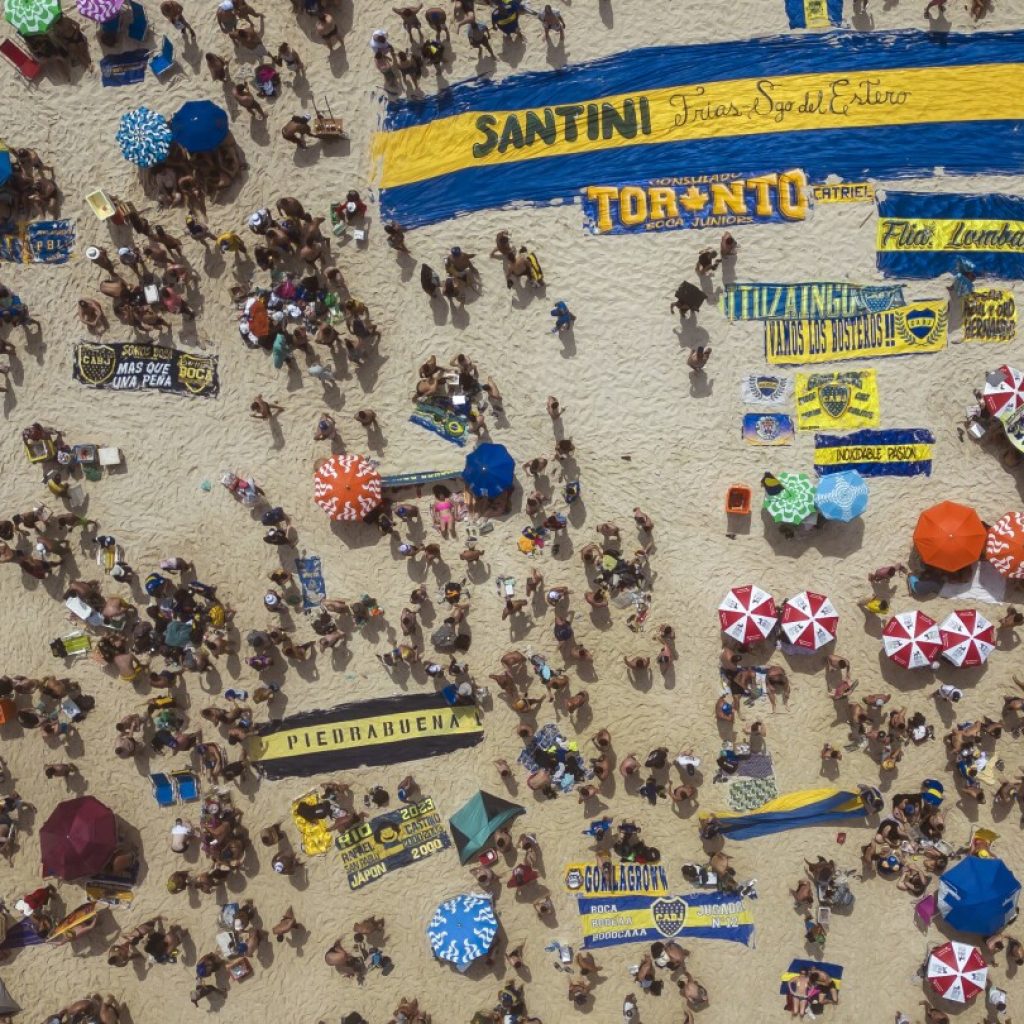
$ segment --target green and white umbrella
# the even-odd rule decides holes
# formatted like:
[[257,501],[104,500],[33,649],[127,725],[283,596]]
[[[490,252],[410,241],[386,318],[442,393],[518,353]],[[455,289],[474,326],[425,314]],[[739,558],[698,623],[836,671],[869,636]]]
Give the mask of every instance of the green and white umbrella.
[[4,0],[4,17],[20,35],[25,36],[42,33],[48,30],[61,15],[61,7],[60,0]]
[[778,478],[784,489],[778,494],[766,496],[764,505],[774,522],[795,525],[800,523],[816,512],[815,497],[815,488],[808,475],[801,473],[778,473]]

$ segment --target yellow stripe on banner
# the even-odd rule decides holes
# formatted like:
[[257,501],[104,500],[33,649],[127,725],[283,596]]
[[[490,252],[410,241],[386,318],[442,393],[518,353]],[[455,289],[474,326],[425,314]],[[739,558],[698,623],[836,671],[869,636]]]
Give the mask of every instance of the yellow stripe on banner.
[[386,714],[284,730],[265,736],[251,736],[246,743],[248,755],[255,760],[268,760],[384,744],[407,742],[431,737],[483,732],[475,709],[471,707],[454,707]]
[[[652,906],[634,908],[593,911],[580,915],[580,924],[584,937],[618,931],[643,930],[663,931],[659,928]],[[705,928],[740,927],[754,924],[753,914],[740,899],[734,904],[703,906],[696,902],[689,902],[694,897],[687,897],[683,929]],[[610,898],[607,907],[615,908],[614,898]]]
[[590,102],[502,112],[472,111],[393,131],[375,134],[373,156],[381,162],[381,186],[394,187],[473,167],[648,144],[810,130],[991,120],[1024,120],[1024,62],[947,67],[911,68],[804,74],[710,82],[600,98]]
[[814,463],[819,466],[844,465],[850,462],[875,462],[879,463],[928,461],[932,459],[932,444],[878,444],[876,445],[853,445],[816,448],[814,454]]
[[933,219],[886,217],[878,220],[876,244],[878,251],[922,252],[981,252],[1024,253],[1024,221],[975,219]]

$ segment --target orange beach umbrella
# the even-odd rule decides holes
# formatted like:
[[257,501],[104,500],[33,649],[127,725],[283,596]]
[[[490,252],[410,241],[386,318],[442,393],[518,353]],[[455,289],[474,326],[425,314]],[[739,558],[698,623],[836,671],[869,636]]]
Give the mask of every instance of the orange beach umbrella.
[[928,565],[949,572],[956,572],[976,562],[984,549],[987,532],[976,512],[972,508],[950,501],[944,501],[928,509],[920,515],[913,537],[914,545],[923,561]]
[[320,465],[314,476],[314,501],[334,520],[362,520],[381,503],[381,478],[372,465],[361,456],[354,454],[335,454]]

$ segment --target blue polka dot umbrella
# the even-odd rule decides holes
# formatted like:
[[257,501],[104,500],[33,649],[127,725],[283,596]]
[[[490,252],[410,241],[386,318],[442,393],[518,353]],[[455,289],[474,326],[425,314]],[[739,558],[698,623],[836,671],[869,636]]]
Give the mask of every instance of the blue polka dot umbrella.
[[847,522],[863,514],[867,507],[869,494],[867,484],[856,470],[844,470],[839,472],[828,474],[818,483],[815,494],[815,502],[819,510],[826,519]]
[[172,139],[172,134],[169,124],[163,116],[143,106],[123,114],[116,136],[124,158],[140,167],[149,168],[161,162],[167,157]]
[[437,909],[427,927],[427,935],[435,956],[451,963],[460,971],[465,971],[471,963],[488,952],[497,934],[498,926],[491,899],[483,896],[466,894],[456,897],[441,904]]

